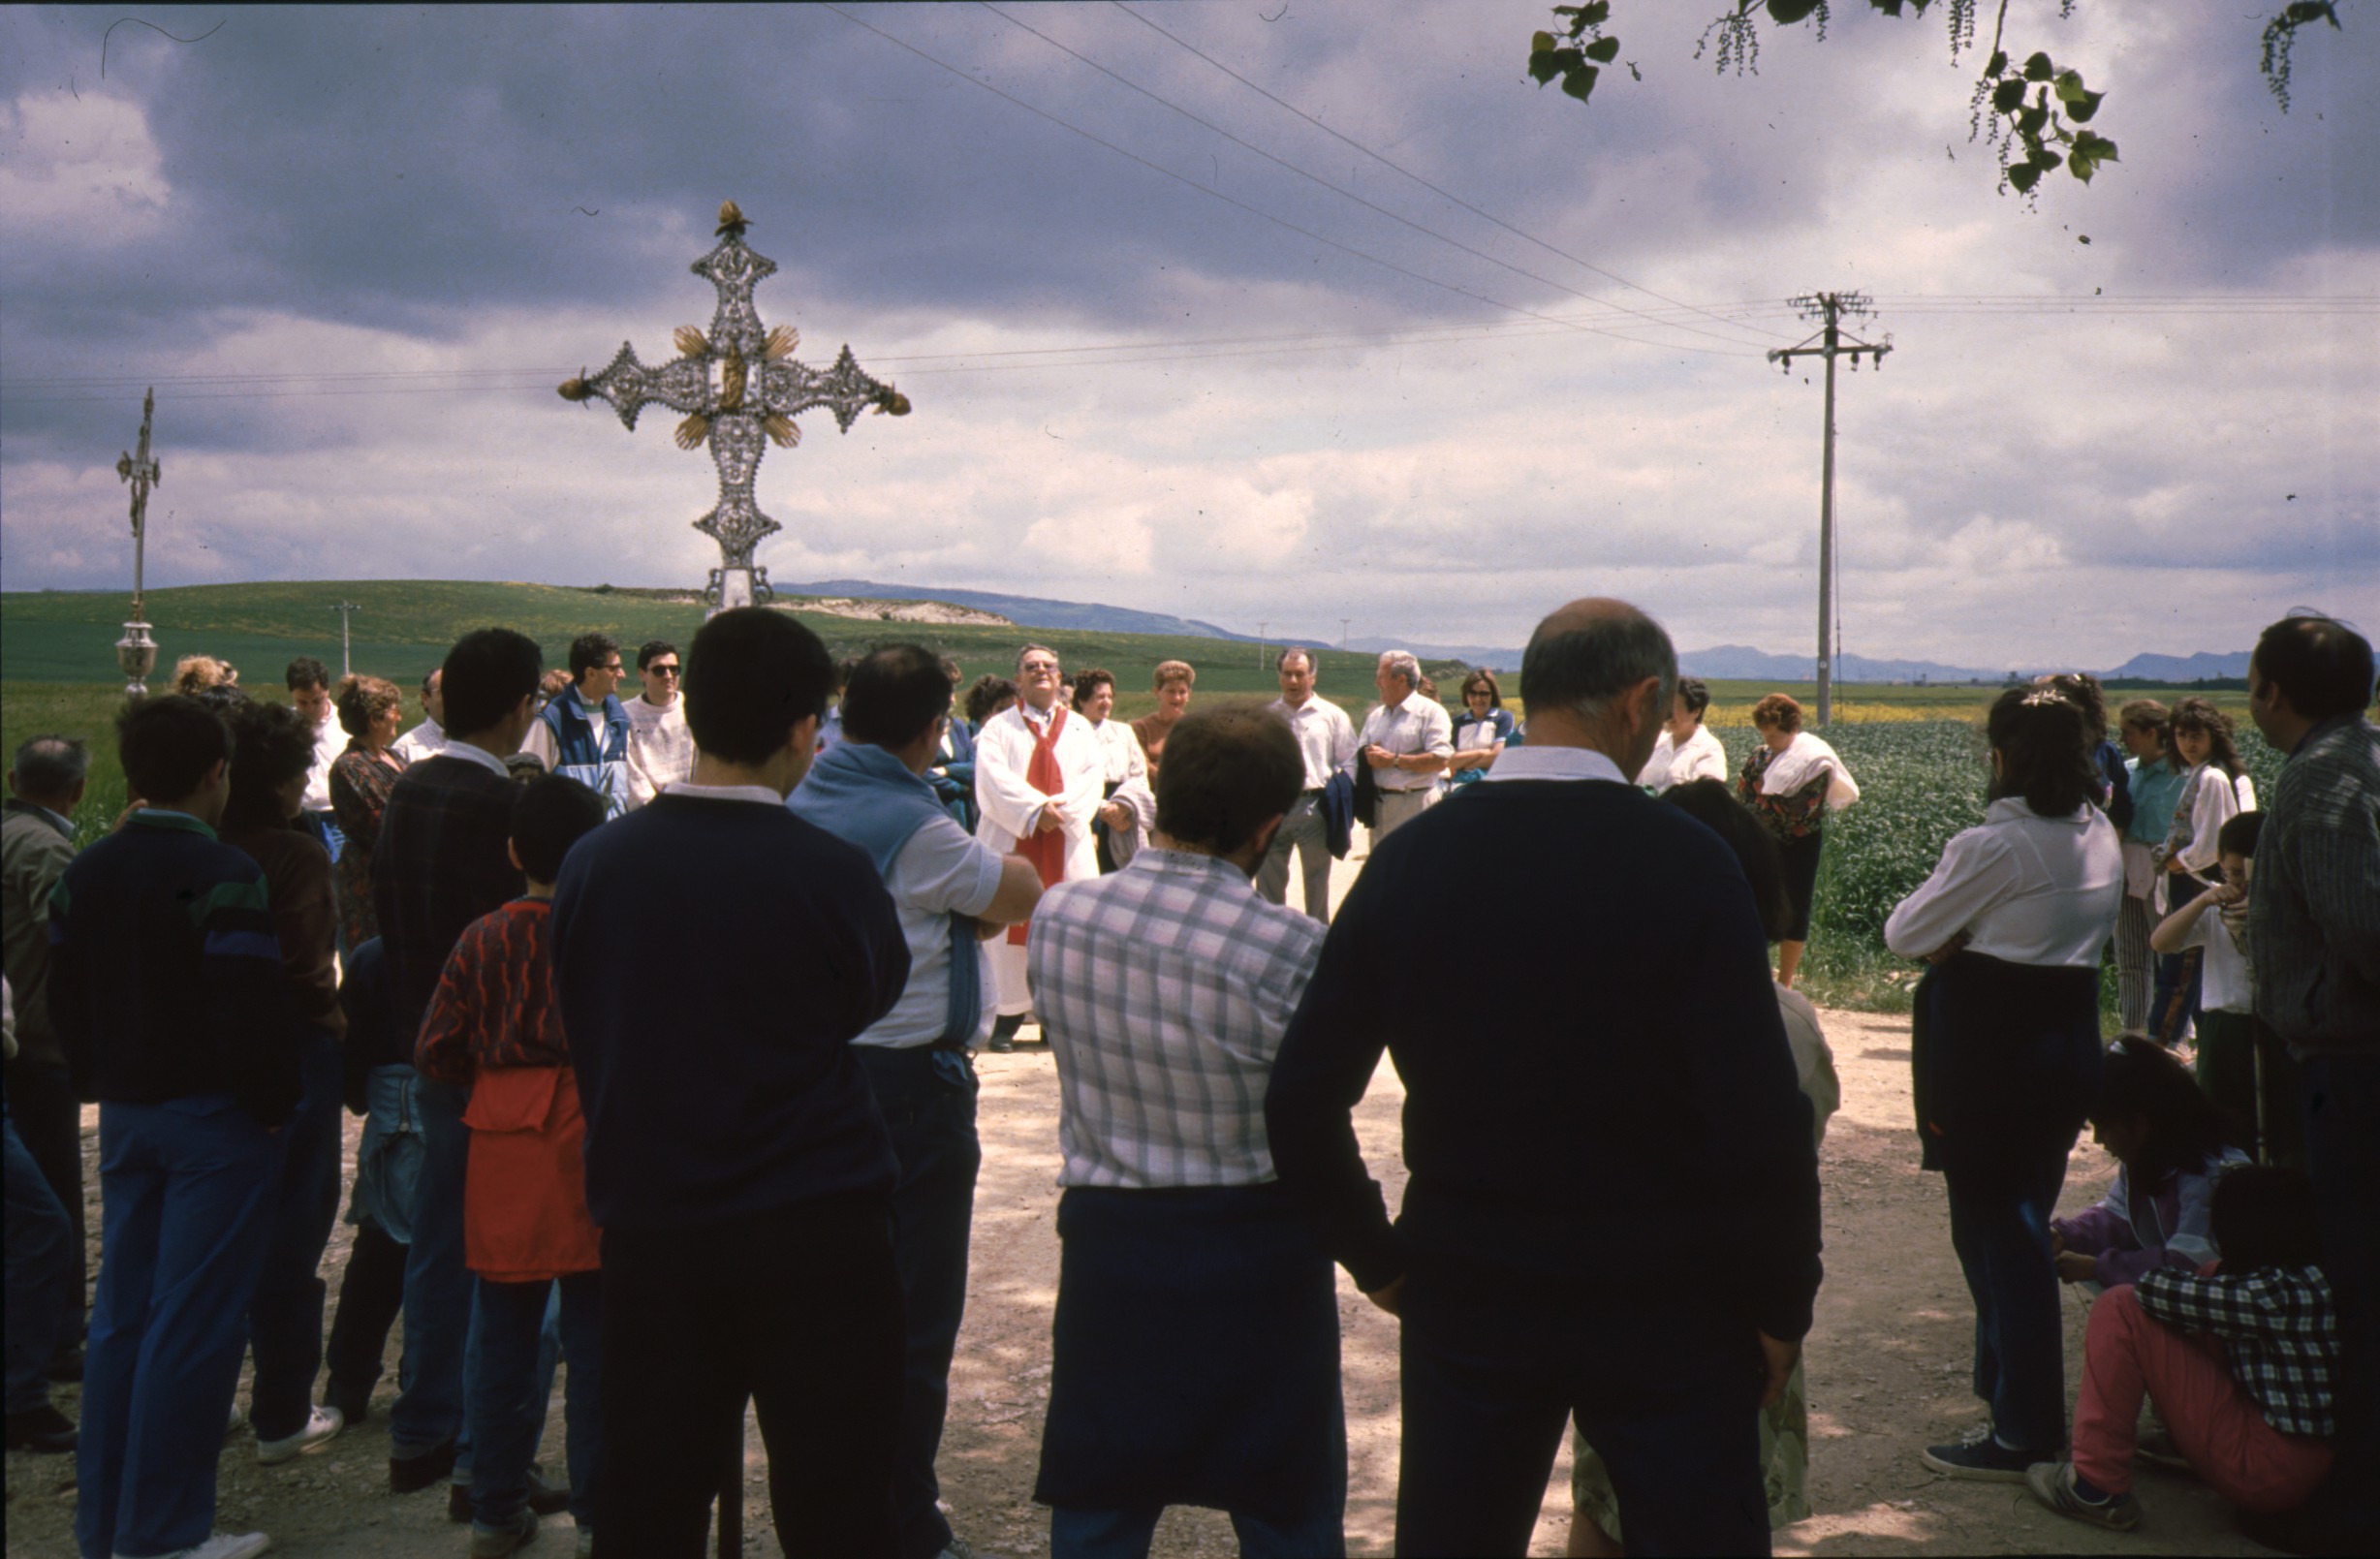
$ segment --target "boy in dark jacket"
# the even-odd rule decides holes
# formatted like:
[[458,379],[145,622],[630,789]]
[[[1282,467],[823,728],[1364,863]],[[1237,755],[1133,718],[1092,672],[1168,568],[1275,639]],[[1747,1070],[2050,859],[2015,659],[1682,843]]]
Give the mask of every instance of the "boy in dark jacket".
[[215,835],[229,792],[233,737],[221,719],[192,698],[173,696],[135,703],[118,722],[120,757],[132,794],[145,799],[123,828],[82,853],[50,899],[50,1015],[84,1094],[100,1101],[102,1180],[106,1219],[82,1400],[77,1536],[84,1559],[201,1549],[211,1559],[239,1559],[270,1545],[262,1534],[211,1539],[218,1450],[247,1336],[247,1312],[266,1256],[277,1162],[273,1133],[290,1117],[300,1092],[299,1049],[262,868]]

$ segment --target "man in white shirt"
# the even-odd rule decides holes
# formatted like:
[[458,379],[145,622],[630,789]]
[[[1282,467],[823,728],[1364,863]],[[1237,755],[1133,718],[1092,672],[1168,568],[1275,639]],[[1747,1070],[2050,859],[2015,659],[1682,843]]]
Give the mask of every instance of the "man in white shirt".
[[444,702],[442,689],[442,668],[434,668],[423,678],[420,695],[423,713],[423,721],[398,738],[391,750],[401,764],[408,764],[444,751],[449,741],[444,726]]
[[[1018,703],[986,721],[977,740],[977,795],[981,816],[975,836],[996,854],[1019,853],[1033,860],[1043,886],[1098,876],[1096,846],[1090,826],[1105,797],[1105,753],[1088,721],[1074,715],[1061,697],[1062,668],[1057,654],[1046,646],[1028,643],[1019,653],[1018,668]],[[989,1047],[996,1052],[1007,1050],[1032,1003],[1026,978],[1025,926],[1019,923],[991,947],[999,1013]]]
[[1727,784],[1731,777],[1725,748],[1702,722],[1709,701],[1707,685],[1697,677],[1678,677],[1669,717],[1665,721],[1651,758],[1637,777],[1637,783],[1656,793],[1707,777]]
[[1256,880],[1257,892],[1271,903],[1284,905],[1293,847],[1300,857],[1305,914],[1324,924],[1329,923],[1331,857],[1321,796],[1332,775],[1353,765],[1359,744],[1353,723],[1340,707],[1316,696],[1317,671],[1312,651],[1301,647],[1284,648],[1275,664],[1282,697],[1268,706],[1285,720],[1297,740],[1304,764],[1304,785],[1263,858]]
[[933,654],[918,645],[895,645],[871,653],[849,671],[843,700],[844,736],[818,759],[787,803],[797,815],[861,847],[874,861],[896,907],[910,955],[909,978],[893,1009],[850,1043],[890,1129],[900,1176],[893,1196],[894,1254],[906,1300],[906,1359],[896,1487],[904,1553],[941,1553],[955,1544],[933,1470],[947,1407],[949,1371],[964,1305],[973,1191],[982,1155],[974,1118],[977,1082],[968,1055],[991,1031],[992,1013],[984,1001],[983,936],[1028,916],[1043,892],[1034,865],[1018,855],[1002,857],[966,833],[945,811],[924,775],[938,754],[950,700],[950,682]]
[[1381,655],[1375,676],[1381,702],[1368,712],[1360,734],[1358,759],[1371,767],[1377,797],[1370,834],[1374,846],[1395,828],[1420,814],[1433,796],[1437,777],[1454,752],[1451,718],[1442,704],[1418,695],[1422,672],[1417,658],[1407,651],[1391,651]]
[[628,809],[645,804],[670,784],[690,778],[695,757],[695,744],[685,720],[679,693],[682,660],[676,645],[657,639],[641,646],[638,656],[639,672],[643,688],[642,695],[624,704],[630,730],[627,759]]
[[349,737],[334,717],[332,694],[326,667],[316,658],[300,656],[290,661],[285,671],[285,683],[293,706],[311,723],[315,733],[315,749],[301,802],[304,826],[323,842],[335,862],[344,840],[333,820],[329,785],[331,766],[346,748]]

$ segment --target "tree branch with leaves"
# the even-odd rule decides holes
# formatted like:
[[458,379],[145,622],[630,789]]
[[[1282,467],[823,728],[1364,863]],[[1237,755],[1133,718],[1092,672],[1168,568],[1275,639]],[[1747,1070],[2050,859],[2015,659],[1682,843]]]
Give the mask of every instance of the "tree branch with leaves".
[[[2116,143],[2092,126],[2107,94],[2088,88],[2080,70],[2059,63],[2046,50],[2033,50],[2019,61],[2005,41],[2010,0],[1996,0],[1990,48],[1970,99],[1970,140],[1981,140],[1995,150],[2000,189],[2035,199],[2045,177],[2061,167],[2086,184],[2103,164],[2118,161]],[[1587,103],[1604,68],[1617,60],[1621,42],[1611,30],[1613,0],[1552,7],[1554,27],[1533,33],[1527,72],[1541,88],[1558,79],[1564,94]],[[1704,29],[1693,57],[1712,56],[1718,73],[1758,74],[1761,19],[1781,25],[1811,23],[1823,42],[1832,18],[1828,0],[1739,0]],[[2321,20],[2342,31],[2336,0],[2294,0],[2268,20],[2262,33],[2260,70],[2283,112],[2289,109],[2292,49],[2300,29]],[[1953,62],[1975,46],[1980,0],[1943,0]],[[1934,0],[1866,0],[1871,10],[1890,16],[1921,16]],[[2080,0],[2059,0],[2058,15],[2069,17]],[[1632,61],[1624,67],[1640,82],[1643,74]]]

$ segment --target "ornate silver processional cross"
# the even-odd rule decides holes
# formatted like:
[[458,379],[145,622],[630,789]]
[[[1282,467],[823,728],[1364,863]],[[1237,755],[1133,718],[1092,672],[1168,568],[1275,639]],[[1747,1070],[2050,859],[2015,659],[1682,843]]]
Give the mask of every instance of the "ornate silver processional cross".
[[866,406],[899,417],[912,409],[905,395],[861,371],[847,345],[824,373],[793,359],[799,334],[787,326],[765,330],[753,304],[753,288],[778,267],[742,242],[747,221],[732,200],[721,206],[717,245],[689,268],[714,285],[719,300],[709,332],[682,326],[673,337],[681,356],[658,368],[643,365],[628,343],[603,371],[567,380],[558,391],[568,401],[605,400],[631,431],[649,401],[685,414],[674,434],[679,447],[688,451],[708,443],[718,472],[719,503],[693,525],[718,542],[723,563],[711,572],[705,598],[714,612],[768,599],[767,572],[752,561],[756,544],[782,527],[757,507],[753,486],[767,439],[790,449],[800,439],[793,418],[813,407],[827,407],[844,433]]
[[152,386],[145,394],[137,454],[125,452],[115,466],[119,479],[131,484],[130,520],[136,547],[135,576],[131,618],[125,625],[126,634],[115,645],[119,666],[127,677],[126,695],[136,699],[146,695],[145,679],[154,668],[159,654],[144,617],[143,577],[146,505],[151,488],[162,483],[161,466],[152,456],[151,442],[154,399]]

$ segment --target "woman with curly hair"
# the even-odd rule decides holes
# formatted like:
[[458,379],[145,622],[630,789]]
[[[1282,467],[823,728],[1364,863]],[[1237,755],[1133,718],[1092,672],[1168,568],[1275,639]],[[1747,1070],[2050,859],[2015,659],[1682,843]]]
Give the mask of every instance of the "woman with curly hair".
[[1773,692],[1756,704],[1751,714],[1762,742],[1749,755],[1738,783],[1738,794],[1778,839],[1784,856],[1791,919],[1780,941],[1776,983],[1791,989],[1808,939],[1815,882],[1823,853],[1824,815],[1857,802],[1861,792],[1842,760],[1831,745],[1802,729],[1802,707],[1789,696]]
[[350,951],[378,934],[370,879],[371,862],[388,795],[404,765],[391,751],[401,720],[401,694],[393,684],[378,677],[350,675],[339,682],[333,702],[336,718],[350,739],[344,752],[333,762],[329,782],[332,812],[346,842],[336,861],[341,944]]

